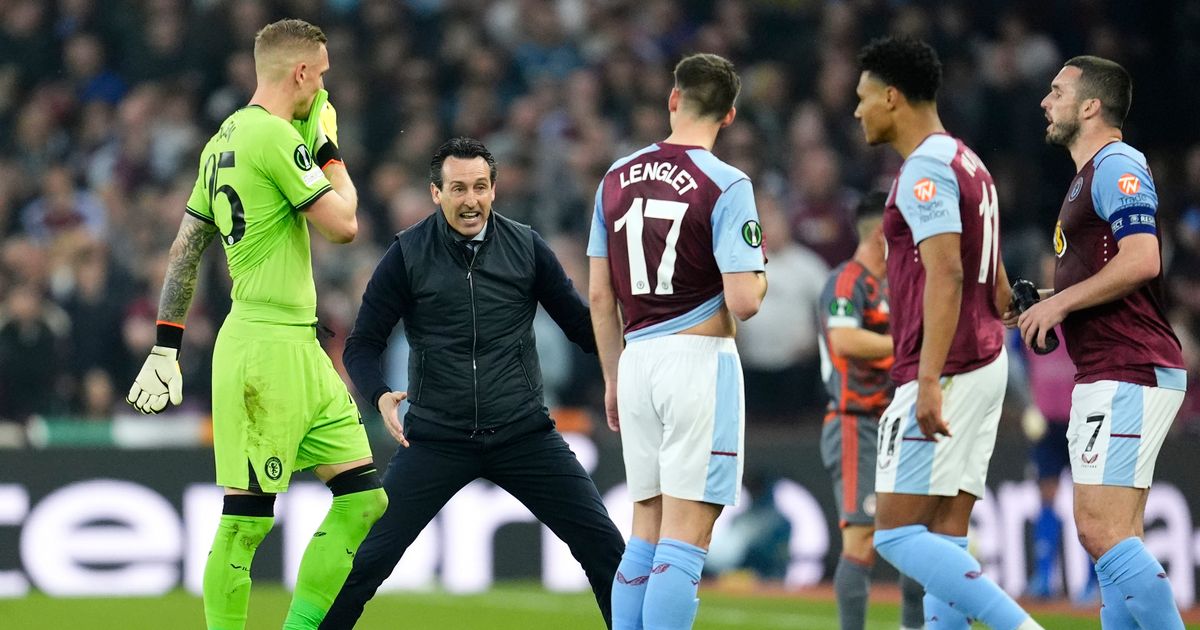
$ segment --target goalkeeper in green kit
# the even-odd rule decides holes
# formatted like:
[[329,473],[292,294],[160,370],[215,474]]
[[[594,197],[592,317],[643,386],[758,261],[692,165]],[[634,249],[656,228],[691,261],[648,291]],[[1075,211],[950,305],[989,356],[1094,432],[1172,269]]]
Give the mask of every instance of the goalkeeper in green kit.
[[182,381],[177,359],[202,252],[216,236],[223,242],[233,283],[232,308],[218,335],[213,358],[212,414],[217,484],[225,488],[224,508],[203,577],[205,616],[209,630],[240,630],[245,627],[251,582],[250,567],[256,549],[272,527],[275,495],[286,490],[293,471],[311,468],[333,493],[332,507],[304,552],[284,630],[316,629],[349,572],[356,549],[387,505],[357,408],[316,337],[316,299],[307,222],[334,243],[349,243],[356,235],[357,194],[336,148],[336,115],[323,88],[323,75],[330,66],[322,30],[301,20],[281,20],[260,30],[253,45],[258,87],[249,105],[230,115],[202,151],[197,180],[171,250],[159,307],[157,343],[129,392],[128,402],[144,413],[157,413],[182,401]]

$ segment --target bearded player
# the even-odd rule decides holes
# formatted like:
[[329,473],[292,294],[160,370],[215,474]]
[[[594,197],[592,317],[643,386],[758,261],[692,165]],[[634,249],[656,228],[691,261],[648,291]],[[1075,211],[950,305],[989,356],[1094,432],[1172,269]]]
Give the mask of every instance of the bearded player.
[[1157,455],[1185,395],[1186,383],[1180,344],[1165,316],[1157,219],[1158,195],[1144,155],[1123,141],[1122,127],[1131,104],[1132,81],[1120,64],[1090,55],[1070,59],[1054,79],[1041,105],[1049,122],[1045,140],[1068,149],[1077,170],[1059,214],[1054,237],[1056,264],[1053,295],[1022,313],[1018,322],[1025,343],[1042,347],[1046,333],[1061,322],[1065,346],[1076,368],[1067,435],[1074,486],[1074,516],[1080,541],[1095,561],[1103,603],[1100,617],[1105,630],[1136,629],[1172,630],[1184,628],[1164,568],[1143,546],[1144,513]]

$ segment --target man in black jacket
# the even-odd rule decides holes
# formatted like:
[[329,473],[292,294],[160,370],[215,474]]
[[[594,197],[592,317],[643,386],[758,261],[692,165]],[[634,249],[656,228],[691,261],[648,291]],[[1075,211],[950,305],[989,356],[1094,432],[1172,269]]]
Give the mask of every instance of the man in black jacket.
[[[358,391],[378,407],[388,430],[401,444],[383,476],[390,506],[360,546],[350,574],[320,628],[351,628],[367,602],[389,575],[409,545],[452,496],[476,478],[487,479],[515,496],[568,545],[585,570],[606,623],[611,627],[610,588],[624,548],[623,539],[609,517],[595,485],[556,430],[544,406],[542,381],[532,324],[539,302],[573,343],[594,354],[595,344],[588,307],[581,299],[548,245],[530,228],[491,212],[496,174],[495,160],[480,141],[458,137],[443,144],[433,157],[430,172],[432,199],[442,209],[399,235],[383,257],[365,291],[355,326],[346,344],[343,361]],[[392,330],[402,317],[410,347],[408,392],[392,391],[383,379],[380,359]],[[401,426],[396,407],[406,397],[411,405]]]

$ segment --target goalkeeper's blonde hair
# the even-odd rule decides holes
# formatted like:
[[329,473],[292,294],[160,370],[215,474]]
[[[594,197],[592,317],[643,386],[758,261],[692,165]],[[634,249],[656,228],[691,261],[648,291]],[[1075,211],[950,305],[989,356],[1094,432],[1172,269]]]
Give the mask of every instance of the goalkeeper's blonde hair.
[[302,55],[314,53],[319,47],[327,42],[327,37],[319,27],[299,19],[283,19],[270,24],[259,30],[255,37],[254,54],[257,73],[261,76],[271,74],[296,61]]

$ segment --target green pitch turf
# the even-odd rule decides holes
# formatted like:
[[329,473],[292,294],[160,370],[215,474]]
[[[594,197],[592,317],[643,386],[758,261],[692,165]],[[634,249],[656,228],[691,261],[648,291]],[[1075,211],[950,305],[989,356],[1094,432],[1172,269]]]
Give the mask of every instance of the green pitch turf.
[[[506,584],[484,594],[464,596],[436,592],[381,595],[371,602],[357,627],[364,630],[604,630],[592,598],[586,594],[553,594],[531,585]],[[201,600],[178,590],[160,598],[120,599],[54,599],[38,593],[19,600],[0,600],[0,627],[27,630],[180,630],[204,627]],[[695,630],[753,629],[758,630],[832,630],[838,628],[834,602],[803,595],[794,598],[741,596],[704,591]],[[279,630],[286,612],[290,595],[276,585],[264,585],[253,588],[248,630]],[[1037,613],[1037,617],[1047,630],[1099,630],[1099,619],[1061,614]],[[872,605],[867,630],[895,630],[898,626],[898,605],[878,602]],[[1200,630],[1200,626],[1190,624],[1188,628]]]

